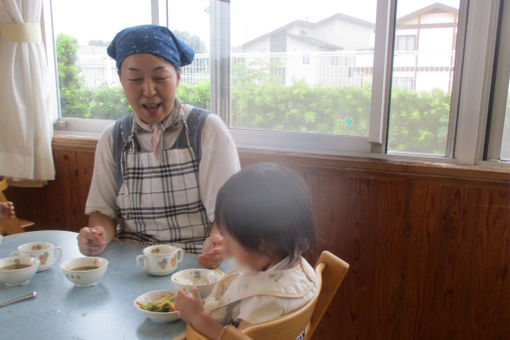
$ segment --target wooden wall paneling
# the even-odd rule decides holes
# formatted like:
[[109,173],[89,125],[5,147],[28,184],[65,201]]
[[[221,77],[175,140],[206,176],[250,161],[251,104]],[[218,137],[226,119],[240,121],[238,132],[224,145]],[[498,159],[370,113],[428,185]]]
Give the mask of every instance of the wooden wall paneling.
[[43,188],[21,188],[9,187],[6,192],[10,200],[15,203],[17,215],[26,219],[30,219],[36,223],[36,229],[57,229],[77,231],[82,227],[87,225],[88,218],[84,214],[85,205],[93,169],[94,151],[71,151],[63,149],[54,149],[53,153],[56,170],[56,181],[51,181]]
[[[351,268],[316,333],[314,339],[506,339],[510,333],[510,233],[510,176],[508,171],[476,169],[458,166],[430,165],[269,152],[265,151],[239,150],[242,167],[269,161],[286,165],[304,179],[309,188],[317,226],[318,247],[306,256],[313,264],[321,250],[328,249],[351,264]],[[18,215],[44,227],[77,230],[88,222],[83,212],[92,174],[95,141],[55,139],[54,150],[57,178],[42,189],[9,188],[5,195],[15,202]]]

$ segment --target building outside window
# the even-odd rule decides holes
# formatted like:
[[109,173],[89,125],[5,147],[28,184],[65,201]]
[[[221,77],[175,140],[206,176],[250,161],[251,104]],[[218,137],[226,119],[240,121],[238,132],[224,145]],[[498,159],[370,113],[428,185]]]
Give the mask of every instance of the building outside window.
[[[197,52],[194,62],[183,69],[178,95],[181,101],[215,111],[226,121],[239,145],[250,146],[259,145],[279,149],[311,150],[329,153],[345,152],[429,156],[447,159],[455,157],[453,147],[455,138],[463,52],[458,46],[464,44],[466,20],[468,1],[454,0],[428,1],[400,0],[389,8],[393,1],[361,0],[355,4],[326,0],[311,3],[286,0],[233,1],[203,0],[188,2],[153,0],[144,2],[129,0],[70,2],[62,0],[45,0],[45,6],[52,8],[51,24],[58,70],[61,119],[116,119],[131,112],[119,83],[115,64],[106,54],[106,47],[117,31],[128,26],[151,23],[166,25]],[[505,142],[501,144],[502,158],[510,158]],[[124,16],[110,16],[122,3]],[[500,133],[504,141],[509,139],[509,128]],[[176,13],[193,13],[193,20]],[[94,18],[94,25],[90,25],[90,17]]]

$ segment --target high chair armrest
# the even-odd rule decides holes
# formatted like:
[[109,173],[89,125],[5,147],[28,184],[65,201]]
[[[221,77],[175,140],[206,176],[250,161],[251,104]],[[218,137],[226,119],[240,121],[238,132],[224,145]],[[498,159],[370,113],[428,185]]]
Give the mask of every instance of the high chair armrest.
[[229,326],[224,327],[218,338],[218,340],[251,340],[252,338],[242,333],[240,330],[233,326],[229,325]]
[[[225,327],[224,327],[222,331],[216,340],[252,340],[252,338],[242,333],[242,331],[230,325]],[[186,340],[207,340],[208,338],[198,332],[189,324],[187,326],[185,336]],[[180,338],[176,338],[173,340],[181,340]]]

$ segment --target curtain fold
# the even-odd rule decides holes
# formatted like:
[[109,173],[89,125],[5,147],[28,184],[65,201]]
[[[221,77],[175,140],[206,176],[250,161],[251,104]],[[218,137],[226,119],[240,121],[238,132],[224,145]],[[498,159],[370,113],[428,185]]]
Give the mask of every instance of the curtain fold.
[[[55,176],[55,171],[51,147],[53,131],[52,121],[57,109],[56,93],[47,61],[43,42],[38,37],[33,24],[40,23],[42,8],[42,0],[0,0],[0,30],[4,30],[0,33],[0,176],[30,180],[53,180]],[[4,24],[26,24],[31,25],[8,25]],[[21,41],[13,41],[14,37]]]

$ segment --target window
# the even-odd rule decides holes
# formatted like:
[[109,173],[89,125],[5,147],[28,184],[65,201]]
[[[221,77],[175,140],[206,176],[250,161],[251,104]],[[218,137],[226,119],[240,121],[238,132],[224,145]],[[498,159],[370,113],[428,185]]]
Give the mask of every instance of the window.
[[448,131],[451,113],[450,107],[453,83],[456,76],[455,68],[456,62],[455,55],[456,49],[460,0],[448,1],[448,5],[441,3],[434,3],[424,6],[422,1],[408,0],[398,0],[397,5],[397,15],[395,31],[396,38],[393,58],[391,96],[389,112],[388,152],[430,154],[442,156],[447,155]]
[[499,25],[498,44],[498,53],[495,59],[495,64],[491,103],[491,117],[488,125],[486,157],[487,160],[510,162],[510,57],[510,47],[507,42],[510,40],[510,3],[505,1],[502,7],[502,13]]
[[[126,0],[115,0],[109,1],[95,0],[81,1],[51,0],[58,73],[61,117],[116,119],[128,114],[130,110],[119,82],[115,62],[106,53],[106,48],[116,33],[127,26],[151,23],[151,11],[150,2],[146,1]],[[118,12],[122,7],[122,15],[111,15]]]
[[[209,0],[198,0],[190,2],[171,2],[169,6],[162,2],[113,0],[109,1],[92,0],[85,2],[72,2],[64,0],[52,0],[53,22],[58,69],[61,116],[66,117],[105,119],[117,119],[131,112],[119,82],[115,61],[107,55],[106,48],[117,32],[128,26],[154,23],[153,12],[155,4],[162,15],[157,17],[157,21],[164,25],[169,17],[169,28],[181,39],[190,45],[196,52],[194,63],[182,69],[181,80],[178,95],[184,102],[207,109],[210,109],[209,92],[210,71],[208,50],[209,40],[209,25],[196,25],[197,21],[208,22],[209,18],[208,12]],[[195,13],[192,22],[186,17],[172,13]],[[122,15],[111,15],[119,10],[122,7]],[[89,18],[94,18],[92,26]]]
[[505,114],[505,118],[503,135],[501,148],[500,159],[508,161],[510,161],[510,92],[507,92],[507,98]]
[[403,51],[412,51],[416,50],[416,36],[414,35],[401,35],[396,37],[396,50]]
[[415,78],[413,77],[395,77],[393,80],[393,85],[395,88],[411,90],[414,90],[415,86]]
[[[318,0],[313,3],[290,0],[273,1],[269,0],[249,0],[245,1],[230,1],[231,62],[230,93],[231,99],[230,124],[233,129],[242,129],[242,134],[248,134],[250,130],[262,133],[279,132],[299,133],[303,139],[312,134],[367,137],[369,124],[373,59],[373,40],[377,1],[362,1],[364,5],[353,9],[350,3],[327,0]],[[260,46],[266,46],[266,53],[259,53]],[[354,66],[358,72],[350,72]]]
[[[189,65],[181,69],[181,82],[177,91],[177,95],[181,102],[189,104],[209,110],[211,109],[210,100],[210,39],[209,10],[210,0],[194,0],[192,1],[168,1],[167,11],[168,23],[168,27],[178,37],[190,46],[195,52],[195,56],[193,62]],[[182,15],[182,13],[193,13],[193,21],[186,15]]]
[[[60,122],[72,124],[72,117],[80,118],[79,129],[88,124],[96,129],[104,123],[90,118],[115,119],[130,111],[119,85],[114,62],[106,56],[105,47],[116,32],[125,27],[145,23],[165,24],[197,51],[193,64],[183,68],[178,95],[181,101],[211,110],[224,119],[239,146],[335,154],[351,154],[377,157],[427,159],[473,164],[484,161],[510,161],[509,65],[510,48],[502,42],[510,40],[508,4],[503,14],[503,1],[431,0],[359,0],[354,3],[329,0],[310,2],[258,0],[207,0],[185,1],[163,0],[139,1],[132,0],[86,1],[44,0],[45,18],[50,18],[45,30],[47,41],[54,41],[60,86]],[[112,15],[121,7],[123,15]],[[485,89],[490,88],[493,73],[492,92]],[[500,41],[495,53],[496,38]],[[53,15],[47,15],[52,5]]]

